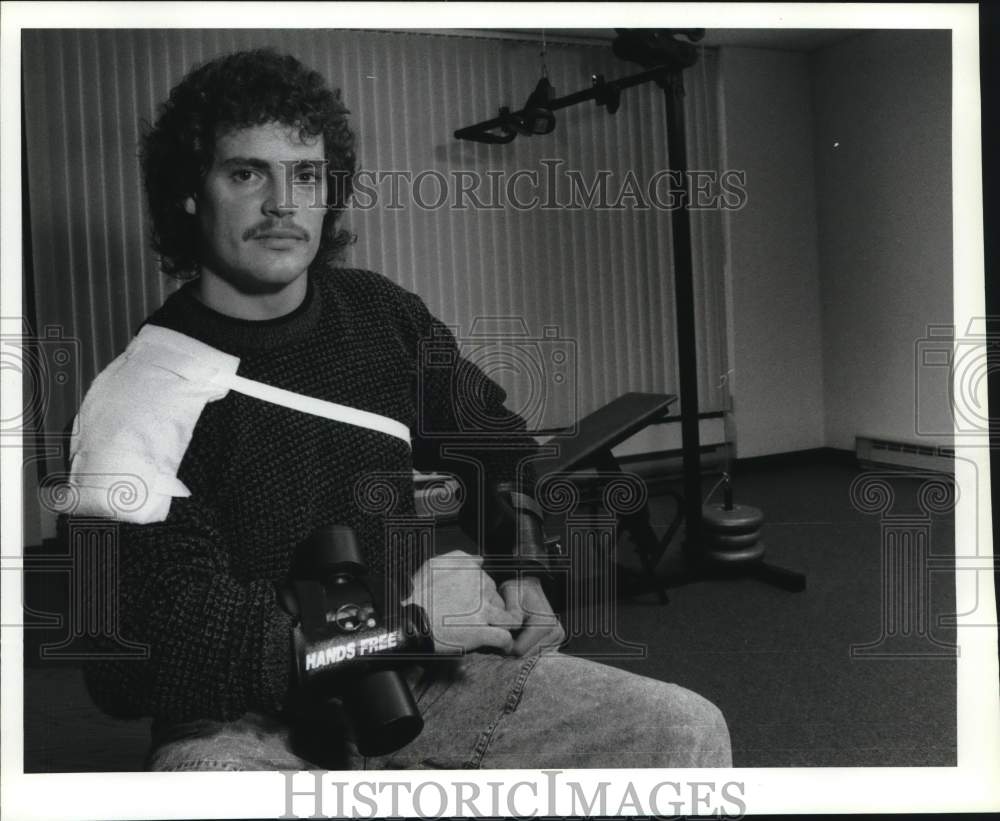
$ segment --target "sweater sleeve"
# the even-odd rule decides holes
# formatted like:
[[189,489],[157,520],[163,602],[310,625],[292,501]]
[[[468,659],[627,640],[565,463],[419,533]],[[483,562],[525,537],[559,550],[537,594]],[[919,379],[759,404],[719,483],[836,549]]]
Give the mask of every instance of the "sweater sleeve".
[[202,718],[231,720],[251,709],[268,712],[279,709],[288,691],[291,659],[291,619],[278,607],[272,583],[264,581],[241,582],[232,574],[223,536],[211,508],[191,499],[177,499],[166,521],[154,524],[118,526],[118,579],[112,594],[118,614],[117,625],[120,637],[147,647],[146,658],[116,658],[111,647],[107,658],[88,662],[84,674],[91,697],[102,710],[117,717],[151,716],[174,722]]
[[529,495],[533,493],[535,478],[532,462],[537,455],[538,447],[523,418],[505,407],[506,392],[478,366],[462,356],[459,344],[451,330],[432,315],[419,297],[409,295],[406,305],[417,361],[417,420],[413,441],[415,468],[425,471],[436,470],[454,475],[462,482],[465,496],[460,518],[463,528],[489,554],[503,556],[512,553],[513,545],[489,543],[484,529],[491,490],[502,483]]

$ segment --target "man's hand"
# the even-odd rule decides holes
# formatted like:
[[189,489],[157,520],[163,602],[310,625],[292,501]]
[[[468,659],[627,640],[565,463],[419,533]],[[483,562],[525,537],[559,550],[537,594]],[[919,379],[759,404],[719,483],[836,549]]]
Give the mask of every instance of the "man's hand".
[[427,612],[437,653],[452,653],[469,651],[485,647],[498,648],[506,654],[511,653],[515,643],[510,630],[521,626],[523,618],[509,612],[493,581],[482,569],[482,557],[455,550],[443,555],[433,557],[421,566],[412,578],[413,592],[402,604],[418,604]]
[[522,656],[534,651],[541,652],[558,648],[566,638],[565,631],[554,613],[538,579],[530,577],[521,577],[504,582],[500,588],[507,610],[521,628],[510,650],[511,655]]

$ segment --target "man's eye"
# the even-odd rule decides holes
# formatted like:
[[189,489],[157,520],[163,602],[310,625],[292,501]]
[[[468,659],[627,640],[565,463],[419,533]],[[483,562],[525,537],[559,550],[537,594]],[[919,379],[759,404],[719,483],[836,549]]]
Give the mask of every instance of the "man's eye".
[[306,183],[315,183],[318,179],[318,174],[313,170],[299,172],[295,178],[295,182]]
[[255,172],[251,169],[238,169],[233,172],[232,178],[238,182],[247,182],[251,180],[255,177]]

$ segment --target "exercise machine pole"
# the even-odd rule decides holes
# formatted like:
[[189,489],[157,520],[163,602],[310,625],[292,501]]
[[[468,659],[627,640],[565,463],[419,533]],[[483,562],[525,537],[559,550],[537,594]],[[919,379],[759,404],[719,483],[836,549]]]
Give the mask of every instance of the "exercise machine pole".
[[[703,38],[704,30],[619,30],[612,48],[617,57],[638,63],[647,69],[660,65],[664,73],[656,79],[665,94],[668,149],[672,191],[680,200],[671,211],[672,240],[674,272],[682,435],[684,497],[683,508],[686,530],[683,551],[686,569],[676,581],[680,583],[732,574],[748,575],[790,591],[799,591],[805,588],[805,575],[763,561],[764,547],[757,542],[762,513],[749,507],[734,508],[727,479],[726,503],[707,522],[702,500],[696,328],[693,286],[693,262],[690,227],[691,186],[687,166],[683,71],[697,62],[697,51],[693,43]],[[684,35],[690,42],[677,39],[677,35]]]
[[[676,309],[677,338],[694,341],[696,334],[689,204],[691,194],[686,155],[683,76],[680,69],[669,73],[661,84],[666,98],[666,116],[668,139],[668,156],[675,194],[683,198],[681,207],[674,207],[671,212],[672,239]],[[701,453],[700,443],[698,379],[696,344],[679,345],[678,359],[683,460],[684,470],[685,527],[684,556],[689,563],[701,561],[702,527]]]
[[[678,367],[682,439],[685,534],[683,549],[685,560],[690,568],[702,562],[702,504],[697,353],[690,218],[691,191],[687,165],[683,70],[696,62],[697,54],[694,45],[674,39],[671,34],[638,30],[619,30],[613,46],[614,53],[620,58],[637,62],[647,67],[658,66],[663,70],[657,80],[665,95],[669,169],[674,206],[671,210],[676,336],[678,342]],[[690,40],[701,40],[704,30],[683,30]]]

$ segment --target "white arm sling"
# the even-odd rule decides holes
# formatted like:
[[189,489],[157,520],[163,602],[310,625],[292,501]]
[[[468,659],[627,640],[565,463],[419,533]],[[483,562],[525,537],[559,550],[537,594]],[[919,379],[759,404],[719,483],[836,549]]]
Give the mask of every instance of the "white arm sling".
[[68,489],[75,515],[99,517],[140,524],[164,521],[174,497],[190,497],[190,491],[177,477],[177,471],[190,442],[196,424],[206,404],[224,397],[230,390],[305,413],[377,431],[411,444],[409,427],[395,419],[267,385],[236,375],[240,360],[184,334],[155,325],[144,326],[121,355],[98,375],[80,407],[70,447],[71,466]]

